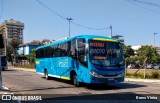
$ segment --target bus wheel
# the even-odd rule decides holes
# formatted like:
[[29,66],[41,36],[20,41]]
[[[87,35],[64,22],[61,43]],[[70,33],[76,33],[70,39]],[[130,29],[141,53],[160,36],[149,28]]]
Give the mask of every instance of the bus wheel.
[[78,83],[77,75],[75,73],[73,76],[73,84],[77,87],[81,86],[80,85],[79,81]]
[[49,79],[48,72],[45,68],[45,73],[44,71],[45,77],[48,81]]

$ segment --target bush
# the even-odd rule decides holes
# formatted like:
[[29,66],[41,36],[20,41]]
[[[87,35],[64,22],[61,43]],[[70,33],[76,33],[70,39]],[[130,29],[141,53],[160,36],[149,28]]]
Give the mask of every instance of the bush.
[[139,73],[132,75],[137,78],[144,78],[144,76],[142,74]]
[[160,75],[157,71],[153,71],[151,75],[152,78],[159,78],[160,76]]

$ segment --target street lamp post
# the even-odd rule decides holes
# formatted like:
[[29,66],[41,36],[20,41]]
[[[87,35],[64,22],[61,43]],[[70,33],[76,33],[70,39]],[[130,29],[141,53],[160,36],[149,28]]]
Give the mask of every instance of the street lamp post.
[[154,33],[154,48],[155,46],[155,37],[157,34],[158,33]]
[[112,39],[112,25],[110,25],[110,35]]
[[74,19],[70,18],[67,18],[67,19],[69,22],[69,38],[70,36],[70,21]]

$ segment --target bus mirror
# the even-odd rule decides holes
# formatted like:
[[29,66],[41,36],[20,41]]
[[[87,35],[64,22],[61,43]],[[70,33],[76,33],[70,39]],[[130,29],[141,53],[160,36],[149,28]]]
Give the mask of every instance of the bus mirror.
[[90,45],[86,44],[85,53],[88,54],[88,50],[89,46]]

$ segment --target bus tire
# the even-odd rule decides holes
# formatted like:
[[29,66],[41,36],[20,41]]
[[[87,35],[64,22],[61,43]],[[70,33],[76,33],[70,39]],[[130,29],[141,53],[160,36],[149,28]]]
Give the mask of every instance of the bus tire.
[[2,71],[5,71],[5,68],[2,68]]
[[72,78],[73,82],[73,85],[77,87],[81,86],[80,85],[79,81],[78,83],[77,75],[75,73]]
[[46,79],[49,80],[48,72],[45,68],[44,74]]

